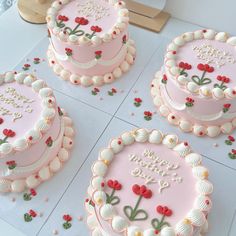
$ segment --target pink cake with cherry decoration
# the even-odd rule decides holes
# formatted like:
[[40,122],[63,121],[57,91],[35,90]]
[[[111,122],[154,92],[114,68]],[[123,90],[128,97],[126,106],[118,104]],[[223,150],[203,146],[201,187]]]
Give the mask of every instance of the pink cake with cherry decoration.
[[97,161],[93,164],[92,169],[93,175],[88,190],[88,194],[89,198],[85,200],[85,206],[88,213],[87,222],[93,236],[97,235],[108,236],[189,236],[196,236],[205,235],[208,229],[207,216],[212,206],[211,195],[213,188],[212,184],[208,180],[208,170],[201,164],[202,158],[199,154],[192,152],[188,143],[179,141],[177,136],[173,134],[164,135],[160,131],[156,130],[149,131],[145,129],[139,129],[132,131],[123,133],[120,137],[111,140],[110,145],[101,151]]
[[236,126],[236,37],[230,37],[227,33],[221,32],[218,33],[213,30],[201,30],[186,33],[174,39],[169,45],[165,56],[164,65],[161,71],[157,72],[151,86],[151,93],[153,97],[154,104],[156,105],[162,116],[166,117],[169,123],[178,127],[185,132],[192,132],[198,136],[208,135],[210,137],[216,137],[221,133],[228,134],[232,132]]
[[0,76],[0,168],[0,192],[21,192],[28,188],[35,188],[41,183],[51,178],[54,174],[60,170],[63,165],[68,159],[70,150],[73,144],[73,140],[74,132],[71,119],[66,115],[65,111],[58,107],[52,89],[48,88],[44,81],[38,79],[34,76],[29,74],[12,72],[8,72]]
[[129,70],[135,59],[135,49],[134,42],[129,38],[128,29],[129,19],[128,12],[123,1],[107,0],[58,0],[53,2],[51,8],[48,10],[47,19],[50,43],[48,53],[48,57],[49,63],[55,73],[60,76],[63,80],[68,80],[75,84],[79,84],[83,86],[87,86],[94,85],[99,86],[110,83],[121,76],[125,72]]

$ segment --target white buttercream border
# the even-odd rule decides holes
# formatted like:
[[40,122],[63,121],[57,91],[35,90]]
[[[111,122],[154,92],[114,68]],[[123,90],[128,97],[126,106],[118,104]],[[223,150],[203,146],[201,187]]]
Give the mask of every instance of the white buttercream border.
[[[197,198],[205,195],[208,199],[213,190],[212,184],[207,180],[208,176],[208,170],[201,165],[201,155],[191,152],[190,147],[187,152],[182,147],[183,143],[178,141],[178,137],[175,135],[163,135],[160,131],[156,130],[149,131],[145,129],[136,129],[136,130],[124,133],[119,137],[111,141],[109,146],[101,151],[98,160],[92,167],[93,176],[88,190],[88,194],[96,206],[97,204],[100,213],[101,208],[106,205],[105,200],[106,195],[103,191],[103,188],[101,184],[103,181],[109,165],[116,154],[123,150],[126,145],[131,145],[135,142],[142,142],[140,143],[149,142],[155,144],[161,144],[175,150],[182,157],[184,157],[188,165],[193,168],[193,174],[196,179],[198,179],[196,188],[199,195]],[[160,233],[163,236],[176,236],[180,233],[185,233],[184,236],[190,229],[193,233],[193,228],[196,228],[194,221],[204,217],[204,223],[196,227],[203,231],[204,225],[208,223],[204,215],[209,213],[210,208],[205,212],[199,208],[201,208],[196,201],[193,208],[184,220],[178,223],[175,228],[169,227],[167,231],[164,227]],[[138,235],[155,236],[153,228],[144,230],[144,231],[137,226],[128,226],[128,221],[117,215],[114,211],[108,219],[103,219],[114,229],[113,219],[115,219],[120,228],[119,232],[116,231],[117,235],[132,236]],[[88,217],[87,222],[90,229],[92,231],[92,235],[96,235],[96,233],[102,233],[102,230],[96,216],[97,213],[90,203],[86,201],[85,206],[88,213]],[[114,145],[120,140],[121,145]],[[203,186],[206,182],[209,188]],[[96,177],[100,181],[93,181]],[[99,199],[96,199],[95,195],[99,195]],[[171,144],[167,141],[170,139],[172,140]]]
[[[231,121],[233,122],[228,122],[220,126],[204,126],[196,124],[194,124],[191,122],[187,120],[179,118],[174,114],[173,114],[163,101],[159,88],[159,87],[161,83],[162,75],[162,71],[161,73],[160,71],[156,73],[155,78],[152,82],[151,93],[155,105],[158,109],[161,115],[167,118],[168,122],[173,125],[178,126],[182,131],[187,132],[192,132],[196,135],[200,137],[207,135],[210,137],[215,137],[219,135],[221,133],[228,134],[232,132],[236,127],[236,118]],[[176,119],[172,119],[173,115]]]
[[55,157],[51,160],[49,164],[43,167],[36,173],[27,177],[28,178],[22,179],[12,180],[4,179],[0,179],[0,193],[15,192],[22,192],[27,188],[36,188],[42,183],[48,180],[57,172],[61,169],[63,165],[69,158],[70,153],[69,152],[73,145],[73,134],[66,132],[66,128],[69,127],[73,129],[72,127],[73,127],[71,119],[67,116],[66,112],[62,109],[63,114],[62,119],[62,121],[64,121],[65,130],[64,131],[64,136],[61,142],[61,147],[56,157]]
[[53,70],[61,79],[65,80],[69,80],[72,84],[81,85],[85,87],[92,86],[92,85],[97,86],[101,86],[104,84],[108,84],[121,77],[123,73],[127,72],[130,68],[130,66],[134,63],[136,52],[136,50],[135,45],[133,40],[129,39],[126,44],[127,46],[127,51],[125,59],[120,65],[120,66],[116,68],[112,71],[102,76],[98,75],[90,76],[80,75],[74,74],[64,68],[58,63],[57,59],[54,54],[50,45],[47,54],[49,64],[53,69]]

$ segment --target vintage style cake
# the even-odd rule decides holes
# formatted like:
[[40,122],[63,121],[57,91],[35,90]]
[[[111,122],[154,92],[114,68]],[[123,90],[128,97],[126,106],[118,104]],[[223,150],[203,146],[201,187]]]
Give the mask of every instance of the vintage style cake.
[[69,80],[74,84],[80,84],[84,86],[94,85],[99,86],[105,83],[110,83],[127,71],[134,62],[135,52],[134,42],[129,39],[128,28],[129,17],[128,12],[123,1],[105,0],[62,0],[60,1],[54,1],[51,7],[48,11],[47,19],[49,34],[50,44],[48,52],[48,60],[55,73],[65,80]]
[[42,182],[47,180],[62,167],[63,163],[69,159],[69,151],[73,144],[73,138],[74,132],[71,119],[67,116],[65,112],[58,107],[52,89],[48,88],[43,80],[39,80],[34,76],[29,74],[12,72],[8,72],[0,76],[0,169],[0,192],[22,192],[26,187],[31,188],[35,188]]
[[172,134],[165,135],[157,130],[148,131],[144,129],[138,129],[133,131],[124,133],[119,137],[112,140],[109,146],[101,151],[97,160],[92,167],[93,174],[88,191],[89,198],[85,202],[85,206],[87,210],[88,214],[87,222],[93,236],[116,236],[120,235],[127,236],[195,236],[204,235],[208,230],[207,216],[212,206],[211,195],[213,188],[212,184],[208,180],[208,170],[201,163],[202,159],[199,154],[192,152],[188,143],[179,141],[177,136]]
[[228,33],[220,32],[218,33],[209,29],[207,30],[199,30],[195,32],[188,32],[174,39],[167,49],[163,68],[156,75],[151,86],[151,93],[153,97],[154,103],[158,108],[162,116],[166,117],[170,124],[177,125],[183,132],[192,132],[198,136],[202,136],[207,135],[213,138],[221,133],[229,134],[236,126],[236,37],[229,37]]

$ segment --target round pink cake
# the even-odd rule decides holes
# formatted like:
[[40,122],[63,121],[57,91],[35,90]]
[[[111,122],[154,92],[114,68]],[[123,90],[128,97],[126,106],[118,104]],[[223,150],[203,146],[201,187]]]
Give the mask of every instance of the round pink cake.
[[22,192],[26,187],[30,188],[34,188],[42,182],[47,180],[56,172],[60,169],[62,165],[69,157],[69,150],[72,146],[72,138],[74,133],[71,119],[67,117],[64,111],[57,107],[56,101],[52,89],[48,88],[43,80],[37,80],[33,75],[22,73],[7,72],[6,74],[0,75],[0,167],[0,192]]
[[88,213],[87,223],[93,235],[114,236],[122,235],[127,236],[184,236],[201,235],[206,233],[208,228],[207,217],[212,205],[210,195],[213,190],[213,186],[208,180],[208,170],[201,165],[202,158],[199,154],[192,152],[188,143],[179,141],[177,136],[172,134],[164,135],[160,131],[156,130],[149,131],[145,129],[138,129],[133,131],[124,133],[119,137],[112,140],[108,148],[103,149],[100,153],[99,157],[92,167],[93,174],[88,191],[89,198],[84,202]]
[[50,44],[48,52],[48,58],[50,66],[52,66],[55,73],[65,80],[69,80],[74,84],[80,84],[84,86],[96,85],[99,86],[105,83],[110,83],[121,76],[125,72],[129,70],[134,61],[135,53],[135,49],[133,41],[129,39],[128,31],[127,31],[129,19],[127,10],[123,1],[89,0],[64,0],[53,2],[51,7],[48,11],[47,19],[48,25]]
[[207,135],[213,138],[221,133],[230,134],[236,126],[236,81],[235,77],[236,69],[236,37],[229,37],[227,33],[221,32],[218,33],[209,29],[207,30],[201,30],[194,32],[188,32],[174,39],[167,49],[163,68],[156,75],[151,87],[151,92],[153,97],[154,103],[158,108],[161,114],[166,117],[170,124],[178,126],[185,132],[192,132],[198,136],[202,136]]

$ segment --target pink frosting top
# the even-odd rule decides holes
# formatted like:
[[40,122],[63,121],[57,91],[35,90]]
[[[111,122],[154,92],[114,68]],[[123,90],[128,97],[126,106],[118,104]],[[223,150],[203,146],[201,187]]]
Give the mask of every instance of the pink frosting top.
[[5,83],[0,86],[0,116],[1,120],[0,125],[0,139],[2,139],[6,136],[2,133],[4,129],[10,129],[15,132],[15,135],[11,135],[14,137],[9,137],[7,140],[8,143],[13,143],[16,139],[23,138],[26,133],[31,130],[39,119],[42,109],[41,103],[42,101],[38,94],[32,90],[32,88],[25,85],[19,84],[16,82],[11,83]]
[[101,28],[101,32],[96,32],[96,35],[102,35],[110,30],[114,26],[117,21],[118,15],[118,10],[114,8],[115,7],[104,0],[80,0],[76,1],[72,1],[64,6],[58,13],[57,18],[58,22],[58,16],[65,16],[69,18],[68,21],[64,22],[66,26],[72,29],[72,30],[79,24],[75,22],[76,17],[83,17],[89,21],[87,22],[85,21],[81,23],[77,30],[83,30],[85,33],[92,34],[91,27],[93,26],[97,26]]
[[192,69],[188,70],[184,70],[188,73],[190,79],[193,75],[197,75],[200,79],[204,71],[198,70],[198,64],[208,64],[215,69],[213,72],[208,72],[205,74],[205,78],[209,78],[212,82],[206,85],[206,86],[213,89],[215,84],[220,84],[221,82],[217,80],[217,76],[226,76],[231,80],[223,85],[232,88],[236,86],[236,49],[230,44],[213,40],[201,39],[199,40],[195,40],[186,44],[178,49],[177,56],[177,66],[181,62],[187,63],[191,65]]
[[[177,153],[163,145],[158,145],[147,143],[135,143],[130,146],[125,147],[125,149],[116,155],[110,165],[107,173],[105,177],[108,185],[108,180],[117,180],[122,186],[121,190],[117,190],[114,195],[119,197],[120,201],[115,207],[119,215],[127,219],[127,217],[124,213],[124,207],[127,206],[134,208],[138,200],[139,196],[133,192],[132,187],[136,184],[145,186],[152,191],[152,198],[142,198],[137,209],[143,209],[148,214],[148,218],[146,220],[132,221],[131,224],[139,226],[144,229],[150,228],[152,219],[156,218],[160,220],[162,216],[156,209],[157,206],[166,206],[172,210],[172,215],[164,217],[166,222],[173,226],[185,217],[188,212],[192,209],[194,201],[197,195],[195,188],[196,181],[193,176],[191,167],[187,166],[184,159],[180,157]],[[106,186],[104,191],[110,195],[113,190],[108,186]],[[143,214],[138,214],[137,217],[143,217]]]

